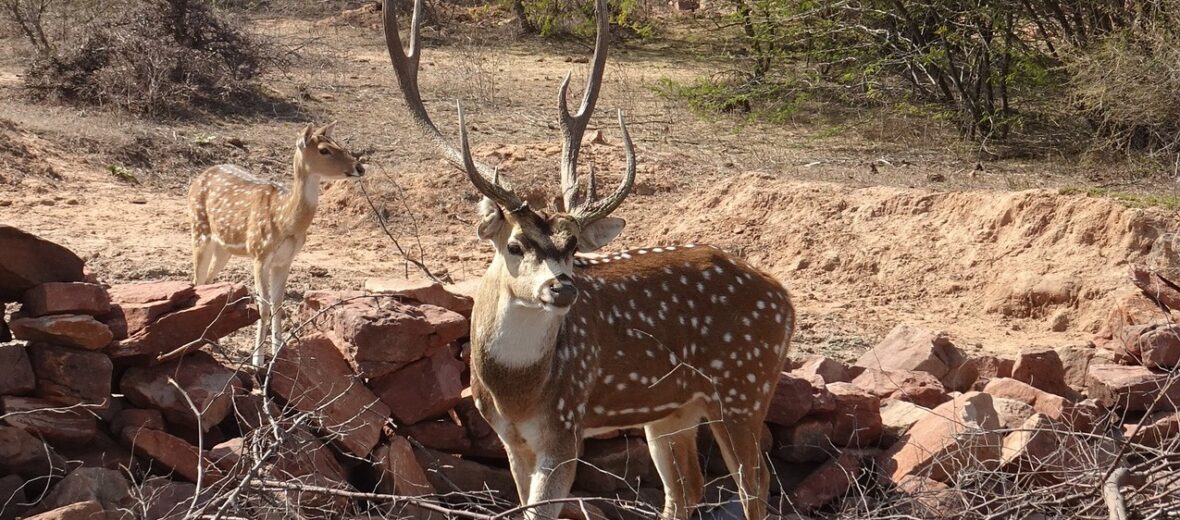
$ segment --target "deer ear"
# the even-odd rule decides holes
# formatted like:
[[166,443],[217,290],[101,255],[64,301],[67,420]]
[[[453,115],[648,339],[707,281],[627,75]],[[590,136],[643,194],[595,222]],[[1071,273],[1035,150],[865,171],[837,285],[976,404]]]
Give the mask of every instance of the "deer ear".
[[505,220],[504,216],[498,205],[488,198],[484,196],[479,205],[480,222],[477,225],[477,235],[480,239],[487,240],[492,240],[500,231],[503,227]]
[[337,124],[337,121],[334,121],[317,130],[317,134],[326,137],[331,137],[334,129]]
[[578,248],[580,252],[594,252],[607,244],[619,235],[625,227],[625,220],[620,218],[610,217],[605,217],[591,223],[581,230],[578,240]]
[[301,136],[297,142],[297,148],[302,151],[311,141],[315,134],[315,128],[313,124],[308,124],[305,128]]

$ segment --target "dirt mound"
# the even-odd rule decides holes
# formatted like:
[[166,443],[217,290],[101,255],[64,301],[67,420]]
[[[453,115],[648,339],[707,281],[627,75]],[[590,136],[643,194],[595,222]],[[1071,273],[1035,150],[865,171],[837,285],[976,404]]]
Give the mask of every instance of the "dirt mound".
[[32,134],[22,130],[15,124],[0,118],[0,190],[19,190],[35,186],[41,186],[61,179],[61,175],[45,157],[53,154],[50,145]]
[[1180,261],[1170,245],[1179,226],[1175,212],[1127,208],[1108,200],[1062,195],[1048,191],[939,193],[925,190],[874,187],[858,189],[833,184],[797,183],[763,175],[743,175],[719,181],[679,199],[674,209],[652,223],[639,222],[643,235],[663,241],[698,241],[706,238],[742,254],[791,285],[816,294],[821,301],[844,302],[853,307],[864,300],[887,305],[924,302],[926,319],[955,323],[960,314],[997,321],[1014,330],[1094,332],[1110,306],[1109,297],[1116,288],[1126,286],[1127,263],[1149,263],[1169,270],[1180,266]]

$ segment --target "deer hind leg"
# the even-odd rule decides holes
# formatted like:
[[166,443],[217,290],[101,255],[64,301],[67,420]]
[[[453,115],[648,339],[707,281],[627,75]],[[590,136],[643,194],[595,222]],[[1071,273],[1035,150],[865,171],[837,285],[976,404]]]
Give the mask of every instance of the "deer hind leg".
[[216,246],[207,235],[198,235],[194,233],[193,242],[193,277],[194,285],[203,285],[210,279],[209,268],[214,255]]
[[283,331],[282,324],[284,313],[282,306],[285,298],[285,288],[290,272],[291,266],[290,262],[283,263],[275,261],[269,270],[270,278],[269,294],[271,309],[271,352],[277,352],[283,343],[282,338]]
[[703,496],[704,481],[697,455],[696,433],[700,418],[698,414],[691,414],[683,411],[656,422],[647,424],[644,428],[651,455],[664,486],[665,502],[662,517],[666,519],[687,520]]
[[727,466],[737,483],[739,495],[747,520],[761,520],[766,518],[767,502],[770,480],[770,475],[767,466],[768,462],[763,459],[759,440],[762,430],[761,421],[755,421],[749,415],[724,413],[715,418],[711,417],[710,426]]
[[230,259],[232,255],[227,249],[218,244],[214,243],[210,247],[212,250],[212,259],[205,276],[203,283],[209,283],[215,280],[217,276],[224,268]]
[[259,311],[259,319],[254,350],[252,359],[254,367],[261,367],[265,358],[265,350],[266,331],[271,314],[269,265],[269,258],[262,257],[253,259],[253,271],[255,283],[255,296]]

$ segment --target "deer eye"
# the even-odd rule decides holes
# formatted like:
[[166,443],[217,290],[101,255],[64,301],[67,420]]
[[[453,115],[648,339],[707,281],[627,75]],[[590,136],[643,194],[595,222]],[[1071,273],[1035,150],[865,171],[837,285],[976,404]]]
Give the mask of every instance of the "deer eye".
[[329,155],[331,154],[331,150],[327,148],[320,148],[318,152],[322,155]]
[[517,256],[523,256],[523,250],[520,244],[516,243],[509,243],[507,247],[507,251],[512,255]]

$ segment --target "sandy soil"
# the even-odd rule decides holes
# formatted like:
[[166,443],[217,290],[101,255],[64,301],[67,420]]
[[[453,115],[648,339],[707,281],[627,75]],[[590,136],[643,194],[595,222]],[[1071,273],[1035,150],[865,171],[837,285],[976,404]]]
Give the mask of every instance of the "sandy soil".
[[[832,122],[814,114],[780,126],[727,118],[704,120],[654,92],[661,77],[690,81],[711,69],[673,40],[614,49],[596,118],[604,138],[583,148],[584,161],[594,161],[607,185],[618,178],[624,160],[613,122],[615,109],[625,110],[640,154],[639,181],[620,213],[630,227],[612,248],[694,241],[721,245],[777,276],[793,291],[800,314],[799,351],[854,357],[899,322],[911,321],[946,330],[967,347],[1005,353],[1033,344],[1054,345],[1086,341],[1104,316],[1130,262],[1178,268],[1171,244],[1178,225],[1174,211],[1127,208],[1108,200],[1058,194],[1057,188],[1105,178],[1089,166],[1050,160],[1010,159],[975,168],[976,157],[946,137],[946,130],[889,119],[832,134]],[[190,254],[184,191],[189,179],[210,163],[231,161],[278,180],[288,175],[292,141],[307,121],[341,120],[338,133],[370,157],[372,173],[361,182],[325,184],[320,210],[303,253],[297,258],[288,291],[293,298],[312,288],[359,288],[368,277],[417,276],[382,231],[364,194],[368,193],[402,245],[436,271],[461,281],[481,274],[490,250],[474,238],[475,191],[408,127],[380,37],[363,19],[355,26],[296,19],[251,20],[253,30],[304,45],[294,68],[266,77],[271,91],[298,109],[196,121],[150,121],[100,110],[30,104],[19,90],[20,60],[11,56],[0,62],[0,220],[70,246],[87,259],[90,270],[109,283],[190,276]],[[501,167],[523,191],[542,201],[555,191],[558,146],[554,98],[560,78],[573,66],[576,86],[585,66],[570,61],[589,54],[586,46],[503,40],[503,32],[471,35],[428,32],[421,84],[439,128],[453,129],[456,98],[469,110],[477,156]],[[235,260],[222,278],[249,283],[245,260]]]

